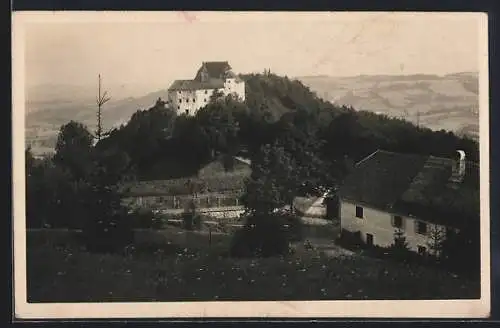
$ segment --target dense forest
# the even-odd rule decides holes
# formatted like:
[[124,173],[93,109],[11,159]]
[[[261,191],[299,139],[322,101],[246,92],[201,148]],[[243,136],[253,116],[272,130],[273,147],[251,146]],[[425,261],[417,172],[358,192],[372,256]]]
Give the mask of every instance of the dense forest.
[[229,97],[210,104],[198,112],[195,117],[178,116],[167,108],[161,99],[150,109],[137,111],[127,124],[110,132],[108,137],[100,142],[104,148],[114,148],[126,152],[130,158],[135,175],[142,179],[159,179],[180,177],[193,174],[217,154],[242,154],[251,158],[262,145],[271,143],[287,133],[322,144],[317,153],[328,162],[346,158],[355,162],[378,149],[449,157],[458,149],[464,149],[469,160],[478,161],[478,142],[444,131],[433,131],[402,120],[346,107],[338,107],[319,98],[299,81],[271,74],[252,74],[241,76],[246,82],[246,101],[241,103]]
[[405,121],[344,106],[336,106],[319,98],[299,81],[267,73],[240,76],[246,81],[246,99],[243,103],[234,98],[215,95],[207,106],[199,110],[195,116],[177,115],[161,98],[149,109],[137,111],[126,124],[107,132],[95,145],[93,134],[84,125],[73,121],[61,127],[54,157],[41,161],[34,160],[28,148],[26,152],[28,206],[27,210],[28,226],[40,226],[49,222],[51,226],[87,227],[93,238],[106,227],[118,227],[117,220],[125,213],[119,203],[118,186],[125,180],[155,180],[193,176],[204,165],[216,158],[223,157],[225,167],[230,171],[235,154],[252,160],[252,176],[247,184],[247,192],[242,199],[251,214],[263,216],[277,206],[290,204],[294,196],[322,192],[338,186],[352,164],[378,149],[450,157],[458,149],[464,150],[469,160],[478,161],[480,152],[476,141],[445,131],[435,131],[417,126]]

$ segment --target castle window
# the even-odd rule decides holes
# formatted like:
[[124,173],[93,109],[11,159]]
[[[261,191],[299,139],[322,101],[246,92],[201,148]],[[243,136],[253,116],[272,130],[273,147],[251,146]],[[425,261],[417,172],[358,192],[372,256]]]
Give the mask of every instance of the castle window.
[[188,115],[189,115],[189,110],[185,110],[185,114]]
[[426,253],[426,247],[422,246],[418,246],[418,254],[423,255],[427,254]]
[[193,102],[195,102],[195,98],[193,98]]
[[182,103],[182,99],[179,99],[179,103]]
[[205,90],[205,94],[208,94],[208,90]]
[[177,106],[178,109],[180,109],[180,106]]

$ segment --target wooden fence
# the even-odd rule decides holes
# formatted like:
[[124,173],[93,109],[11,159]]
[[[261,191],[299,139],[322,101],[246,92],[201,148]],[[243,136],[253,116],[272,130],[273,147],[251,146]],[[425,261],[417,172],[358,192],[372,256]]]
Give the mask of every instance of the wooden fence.
[[235,194],[202,194],[204,195],[190,196],[185,195],[175,196],[162,195],[146,196],[141,196],[129,197],[124,199],[124,204],[134,207],[140,207],[160,209],[184,209],[187,203],[192,200],[197,208],[217,208],[231,206],[241,206],[240,196]]

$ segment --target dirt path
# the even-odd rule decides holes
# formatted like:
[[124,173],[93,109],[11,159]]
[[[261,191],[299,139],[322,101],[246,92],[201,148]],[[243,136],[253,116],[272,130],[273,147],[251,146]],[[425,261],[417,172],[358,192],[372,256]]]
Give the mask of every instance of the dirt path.
[[337,245],[331,240],[320,238],[307,238],[305,241],[300,244],[305,245],[308,241],[315,250],[325,252],[323,253],[329,257],[341,257],[352,256],[356,254],[349,250],[343,248]]

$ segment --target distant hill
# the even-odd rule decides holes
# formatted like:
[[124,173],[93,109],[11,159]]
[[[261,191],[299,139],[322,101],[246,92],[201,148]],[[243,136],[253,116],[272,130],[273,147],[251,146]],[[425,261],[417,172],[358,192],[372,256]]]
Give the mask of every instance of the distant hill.
[[436,130],[444,129],[477,136],[479,129],[478,106],[478,74],[473,72],[461,72],[443,76],[433,75],[423,75],[395,76],[385,75],[345,77],[315,76],[297,77],[319,96],[328,101],[341,105],[349,105],[359,110],[366,110],[397,117],[403,117],[408,120]]
[[[93,131],[96,129],[96,107],[95,102],[80,98],[75,98],[75,100],[60,98],[54,98],[54,101],[47,100],[34,102],[27,98],[26,107],[26,142],[32,145],[35,154],[51,152],[54,146],[60,126],[72,120],[76,120],[85,124]],[[116,100],[112,100],[103,106],[102,112],[103,126],[107,129],[126,123],[133,113],[141,109],[146,109],[152,106],[159,97],[166,100],[167,94],[167,90],[160,90],[137,98],[132,97]],[[94,99],[91,95],[90,99]]]
[[[385,75],[345,77],[315,76],[300,77],[296,78],[323,99],[338,105],[349,105],[358,110],[366,110],[398,117],[404,117],[408,120],[435,129],[445,129],[477,136],[479,123],[478,116],[478,73],[462,72],[444,76],[432,75],[391,76]],[[52,151],[60,126],[71,120],[77,120],[87,125],[91,130],[95,130],[96,122],[95,89],[77,86],[53,85],[27,87],[26,112],[26,140],[32,145],[35,155]],[[113,99],[103,107],[103,124],[106,129],[126,123],[135,111],[151,107],[158,98],[167,99],[167,89],[148,93],[143,96],[119,98],[119,95],[128,94],[126,90],[112,91]],[[279,78],[266,78],[247,75],[246,78],[253,93],[266,93],[268,89],[276,90],[282,87]],[[308,95],[297,95],[296,99],[273,97],[267,99],[267,106],[272,107],[276,116],[292,109],[288,104],[296,104],[302,99],[310,99]],[[294,96],[298,93],[310,92],[299,84],[293,83],[288,86],[294,89],[286,94]]]

